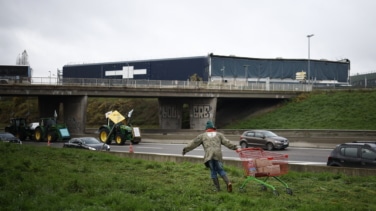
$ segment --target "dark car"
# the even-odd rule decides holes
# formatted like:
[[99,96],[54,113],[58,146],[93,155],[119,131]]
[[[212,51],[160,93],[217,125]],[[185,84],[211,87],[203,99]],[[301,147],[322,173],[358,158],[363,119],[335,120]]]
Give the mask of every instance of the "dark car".
[[364,168],[376,168],[376,141],[356,141],[356,142],[340,144],[336,146],[336,148],[331,152],[327,162],[327,166],[347,167]]
[[22,141],[18,138],[16,137],[12,134],[8,132],[1,132],[0,135],[0,141],[5,142],[20,144],[22,144]]
[[240,141],[239,143],[242,149],[243,148],[254,147],[258,147],[269,150],[280,149],[284,149],[288,147],[289,146],[289,142],[287,138],[282,137],[270,131],[264,130],[248,130],[243,133],[240,137]]
[[73,138],[64,144],[63,147],[68,148],[74,148],[91,150],[104,151],[110,151],[110,146],[101,142],[97,139],[93,137],[80,137],[78,138]]

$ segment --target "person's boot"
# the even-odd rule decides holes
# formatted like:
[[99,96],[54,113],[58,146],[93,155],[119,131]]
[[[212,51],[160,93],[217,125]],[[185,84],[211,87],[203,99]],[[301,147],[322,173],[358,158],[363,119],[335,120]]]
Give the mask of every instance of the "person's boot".
[[214,178],[212,179],[216,189],[216,191],[220,191],[220,186],[218,178]]
[[227,190],[228,192],[232,192],[232,185],[227,176],[225,175],[223,176],[222,177],[225,182],[227,186]]

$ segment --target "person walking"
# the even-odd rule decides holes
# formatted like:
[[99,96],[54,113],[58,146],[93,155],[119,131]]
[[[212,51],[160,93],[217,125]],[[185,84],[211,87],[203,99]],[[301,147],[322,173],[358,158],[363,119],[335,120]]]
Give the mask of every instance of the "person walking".
[[184,156],[185,154],[201,145],[203,146],[205,153],[204,160],[205,166],[209,167],[211,172],[211,177],[217,191],[220,191],[220,186],[217,174],[221,176],[226,184],[228,192],[232,192],[232,185],[227,176],[225,171],[223,167],[223,159],[221,147],[223,145],[232,150],[236,150],[240,147],[231,143],[222,133],[216,131],[216,129],[212,121],[208,120],[206,124],[206,131],[195,138],[183,148],[182,155]]

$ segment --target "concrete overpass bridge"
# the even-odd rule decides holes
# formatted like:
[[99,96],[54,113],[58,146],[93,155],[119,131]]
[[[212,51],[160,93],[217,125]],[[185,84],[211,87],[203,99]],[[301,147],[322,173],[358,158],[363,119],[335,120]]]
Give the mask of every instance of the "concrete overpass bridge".
[[[202,129],[208,119],[216,121],[219,100],[221,103],[221,116],[225,115],[240,114],[246,108],[262,109],[263,106],[270,106],[270,104],[294,97],[303,92],[308,92],[312,90],[311,84],[294,84],[242,83],[232,83],[176,81],[125,80],[123,79],[77,79],[51,80],[51,78],[33,78],[32,83],[28,84],[0,84],[0,96],[27,96],[38,97],[39,112],[41,116],[50,116],[56,110],[62,107],[63,113],[63,120],[68,126],[72,134],[77,134],[85,132],[86,118],[87,97],[145,98],[158,98],[159,104],[159,120],[161,129],[181,129],[182,125],[182,110],[183,104],[189,104],[190,129]],[[252,103],[241,101],[245,99],[252,99]]]

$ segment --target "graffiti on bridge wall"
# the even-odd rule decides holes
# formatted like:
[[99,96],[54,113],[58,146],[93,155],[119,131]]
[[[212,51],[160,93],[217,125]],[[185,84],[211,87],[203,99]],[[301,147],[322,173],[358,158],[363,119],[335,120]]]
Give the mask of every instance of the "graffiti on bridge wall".
[[[211,117],[210,113],[212,109],[210,105],[195,105],[192,107],[193,115],[192,113],[193,118],[203,119],[207,119]],[[164,119],[175,119],[180,117],[179,112],[177,106],[172,106],[162,106],[161,109],[161,117]]]
[[193,108],[193,117],[196,118],[210,118],[210,113],[211,109],[210,105],[194,105]]
[[169,119],[172,118],[174,119],[178,117],[179,115],[178,116],[178,111],[176,106],[162,106],[161,109],[161,117],[165,119]]

